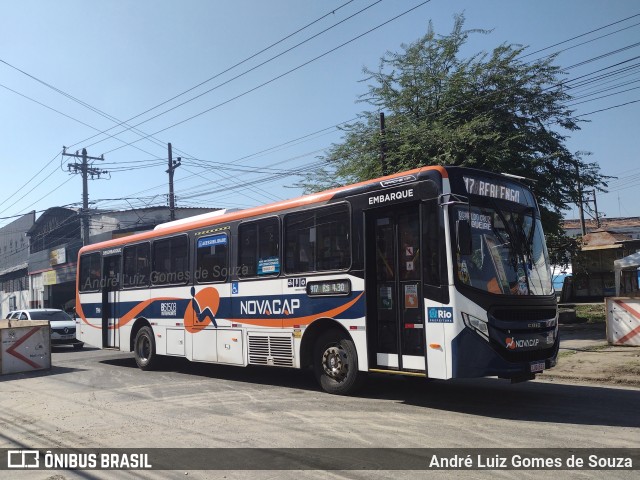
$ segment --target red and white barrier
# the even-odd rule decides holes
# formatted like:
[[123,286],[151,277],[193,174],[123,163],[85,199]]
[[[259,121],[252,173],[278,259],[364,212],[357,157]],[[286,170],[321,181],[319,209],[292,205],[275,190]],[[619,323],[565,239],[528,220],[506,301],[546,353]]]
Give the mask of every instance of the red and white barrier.
[[613,345],[640,346],[640,298],[618,298],[614,297],[605,299],[607,316],[607,339],[609,344]]
[[51,368],[51,354],[50,327],[48,321],[16,321],[0,320],[0,374],[7,374]]

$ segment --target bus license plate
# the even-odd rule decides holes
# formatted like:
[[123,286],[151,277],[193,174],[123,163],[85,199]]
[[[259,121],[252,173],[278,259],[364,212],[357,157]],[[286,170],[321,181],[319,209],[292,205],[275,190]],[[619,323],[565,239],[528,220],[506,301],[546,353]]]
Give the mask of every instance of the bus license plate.
[[545,367],[545,362],[543,361],[541,362],[535,362],[530,364],[530,369],[531,373],[541,372],[544,371]]

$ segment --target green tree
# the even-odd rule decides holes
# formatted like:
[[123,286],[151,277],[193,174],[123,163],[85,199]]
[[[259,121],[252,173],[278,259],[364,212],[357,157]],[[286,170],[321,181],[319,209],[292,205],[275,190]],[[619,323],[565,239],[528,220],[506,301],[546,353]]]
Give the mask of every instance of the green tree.
[[[578,199],[578,185],[602,190],[606,184],[597,164],[584,161],[583,154],[570,152],[565,145],[566,133],[579,129],[578,120],[566,105],[571,98],[563,84],[564,72],[554,64],[555,56],[526,61],[523,55],[527,47],[509,44],[498,45],[491,53],[481,52],[463,59],[461,51],[471,36],[489,34],[484,30],[464,30],[464,15],[456,15],[451,34],[438,36],[430,22],[426,36],[408,45],[402,45],[402,52],[386,52],[376,70],[364,69],[368,91],[358,99],[373,108],[360,114],[357,121],[343,127],[343,141],[331,146],[323,158],[326,162],[322,168],[309,174],[301,185],[310,192],[364,180],[425,165],[457,165],[515,174],[534,180],[546,232],[561,235],[561,212]],[[380,135],[379,112],[385,112],[386,124],[385,135]],[[385,162],[381,160],[381,149],[385,151]]]

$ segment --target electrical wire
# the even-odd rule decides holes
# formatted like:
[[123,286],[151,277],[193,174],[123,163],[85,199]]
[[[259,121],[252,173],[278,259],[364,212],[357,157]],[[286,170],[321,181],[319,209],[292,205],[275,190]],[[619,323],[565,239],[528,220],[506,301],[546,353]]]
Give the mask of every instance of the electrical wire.
[[180,93],[124,121],[119,121],[119,123],[107,130],[94,135],[74,144],[73,146],[83,143],[92,139],[101,134],[123,125],[127,126],[129,122],[170,102],[225,74],[255,58],[299,33],[314,25],[324,19],[334,14],[338,11],[352,3],[356,0],[350,0],[345,3],[298,29],[275,42],[218,73]]
[[[606,56],[613,54],[614,54],[617,52],[619,52],[629,48],[633,48],[633,44],[632,46],[628,46],[615,52],[609,52]],[[591,112],[580,116],[586,116],[595,113],[599,112],[597,111],[593,112]],[[599,57],[595,57],[594,59],[588,60],[591,61],[595,61],[595,59],[596,58],[601,59],[599,58],[604,58],[605,56],[601,56]],[[610,108],[615,108],[626,105],[627,104],[623,104],[616,106]],[[581,64],[576,64],[578,65],[574,65],[573,67],[578,66]],[[635,17],[635,15],[633,16],[627,18],[631,18]],[[617,23],[620,23],[622,20],[620,22],[616,22],[613,24]],[[606,28],[606,26],[601,28]],[[634,102],[629,102],[632,103],[636,103]],[[598,110],[601,111],[605,111],[603,110]],[[124,170],[125,169],[121,170],[124,171]],[[601,29],[596,29],[599,30]],[[566,42],[561,42],[564,43]],[[547,47],[550,48],[552,47]],[[537,52],[532,52],[535,53]],[[425,3],[427,3],[426,1]],[[420,4],[419,6],[421,6]],[[612,25],[611,23],[610,25]],[[628,28],[630,28],[629,26]],[[585,33],[584,35],[586,35]],[[582,64],[584,64],[583,62]]]
[[[143,137],[113,149],[106,151],[105,154],[111,153],[127,146],[132,145],[141,141],[199,117],[209,112],[219,108],[243,97],[299,70],[312,63],[348,45],[419,8],[430,2],[432,0],[425,0],[419,4],[390,19],[335,47],[293,68],[262,83],[254,87],[200,112]],[[136,127],[145,122],[134,125]]]

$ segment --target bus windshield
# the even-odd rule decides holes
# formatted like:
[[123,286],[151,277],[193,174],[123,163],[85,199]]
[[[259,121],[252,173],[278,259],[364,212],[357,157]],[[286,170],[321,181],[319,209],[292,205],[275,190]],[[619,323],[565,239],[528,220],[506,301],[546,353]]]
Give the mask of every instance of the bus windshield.
[[510,295],[549,295],[553,293],[547,252],[540,220],[535,217],[534,209],[514,205],[512,209],[498,206],[497,202],[491,202],[491,206],[459,206],[454,209],[454,220],[468,220],[471,227],[471,240],[472,246],[470,255],[457,255],[457,277],[462,283],[493,294]]

